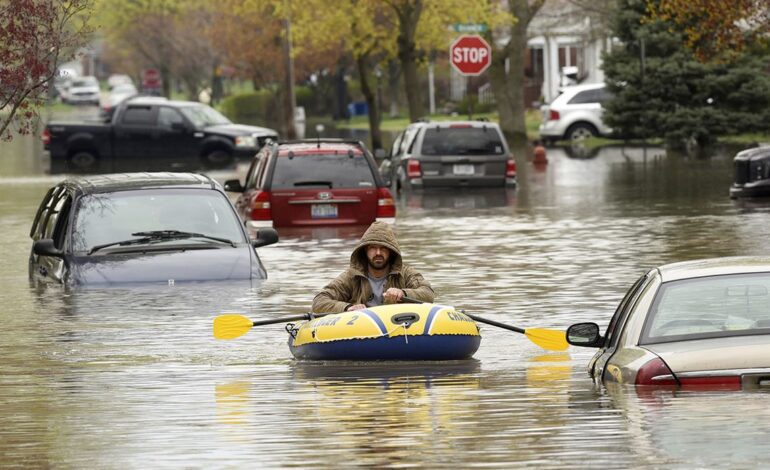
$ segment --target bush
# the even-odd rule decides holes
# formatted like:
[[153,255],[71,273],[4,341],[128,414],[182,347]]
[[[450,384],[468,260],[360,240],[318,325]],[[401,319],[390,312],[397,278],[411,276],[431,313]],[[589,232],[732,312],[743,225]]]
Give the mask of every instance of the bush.
[[466,95],[461,101],[457,103],[456,111],[461,115],[467,115],[472,104],[472,110],[473,114],[488,113],[496,109],[494,103],[479,103],[477,95],[473,94],[474,95]]
[[222,100],[220,107],[220,111],[235,122],[243,122],[264,125],[268,125],[275,122],[275,110],[278,109],[279,102],[277,94],[271,90],[263,89],[256,92],[233,95]]

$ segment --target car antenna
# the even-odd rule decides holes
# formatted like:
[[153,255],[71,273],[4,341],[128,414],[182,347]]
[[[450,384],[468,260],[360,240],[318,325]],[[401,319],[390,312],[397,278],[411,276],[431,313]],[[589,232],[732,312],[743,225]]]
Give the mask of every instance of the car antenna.
[[317,135],[317,148],[320,149],[320,135],[323,131],[324,133],[324,125],[319,123],[315,127]]

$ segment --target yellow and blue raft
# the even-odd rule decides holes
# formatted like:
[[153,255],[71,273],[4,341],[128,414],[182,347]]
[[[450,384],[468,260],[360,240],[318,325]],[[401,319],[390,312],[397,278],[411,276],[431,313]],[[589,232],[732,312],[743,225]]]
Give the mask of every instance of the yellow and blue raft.
[[478,349],[481,339],[477,323],[466,315],[452,307],[426,303],[422,304],[398,304],[386,305],[360,310],[326,315],[301,323],[287,325],[290,349],[295,358],[314,360],[453,360],[470,358]]

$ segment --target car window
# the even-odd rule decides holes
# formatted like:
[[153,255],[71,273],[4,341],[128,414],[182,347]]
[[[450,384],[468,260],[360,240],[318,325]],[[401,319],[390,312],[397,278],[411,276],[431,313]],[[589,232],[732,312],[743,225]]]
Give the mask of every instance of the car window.
[[390,151],[391,156],[397,156],[401,154],[401,143],[404,137],[405,133],[406,132],[402,132],[397,135],[397,136],[394,140],[394,141],[392,145],[391,152]]
[[770,334],[770,273],[725,275],[682,280],[664,283],[658,291],[646,319],[640,343],[645,344],[693,339],[751,334]]
[[53,227],[50,238],[52,238],[54,242],[54,246],[59,249],[63,249],[70,209],[72,204],[72,198],[68,196],[60,199],[60,200],[56,208],[57,215],[55,223],[50,223]]
[[243,243],[245,239],[237,217],[225,195],[209,189],[164,189],[162,190],[138,190],[88,195],[78,200],[72,232],[72,249],[76,252],[86,252],[94,246],[138,238],[130,234],[144,231],[175,230],[200,233]]
[[29,233],[30,237],[34,240],[38,240],[42,238],[42,232],[44,231],[46,219],[48,212],[49,205],[54,196],[64,189],[61,187],[52,187],[46,193],[39,206]]
[[603,87],[599,89],[595,89],[587,90],[577,93],[573,98],[569,100],[568,104],[577,104],[598,103],[602,103],[608,99],[609,95]]
[[277,157],[271,183],[271,189],[295,189],[303,187],[323,187],[332,189],[341,188],[370,188],[375,186],[375,180],[370,166],[364,155],[359,153],[352,156],[346,154],[314,153],[298,155],[291,157],[282,155]]
[[171,128],[173,124],[184,124],[184,119],[180,113],[176,110],[172,108],[166,107],[160,107],[158,113],[158,125],[164,127]]
[[259,177],[261,176],[263,168],[267,159],[265,152],[260,152],[254,160],[252,164],[246,179],[246,188],[254,188],[258,186]]
[[644,275],[639,278],[627,292],[621,301],[611,319],[605,334],[605,347],[612,348],[616,347],[619,340],[621,331],[626,319],[632,308],[642,289],[650,275]]
[[499,155],[505,152],[500,134],[494,127],[469,127],[439,127],[429,128],[425,131],[420,152],[423,155]]
[[223,115],[209,106],[201,105],[197,105],[193,106],[187,106],[180,108],[183,115],[197,128],[201,128],[209,126],[230,124],[232,122]]
[[129,106],[125,111],[123,115],[122,123],[128,125],[154,125],[156,120],[156,115],[151,106]]

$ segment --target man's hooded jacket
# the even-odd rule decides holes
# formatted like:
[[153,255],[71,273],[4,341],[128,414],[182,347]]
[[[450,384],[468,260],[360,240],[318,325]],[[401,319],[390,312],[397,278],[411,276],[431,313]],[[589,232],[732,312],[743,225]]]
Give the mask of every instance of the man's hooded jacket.
[[368,228],[351,254],[349,267],[315,296],[312,306],[312,311],[318,313],[335,313],[344,311],[349,305],[364,304],[374,296],[367,277],[368,263],[366,256],[366,247],[371,244],[375,244],[387,247],[391,251],[390,268],[384,287],[383,292],[392,287],[402,289],[407,297],[427,302],[433,302],[434,293],[429,283],[414,269],[403,263],[400,248],[396,237],[391,227],[387,223],[376,221]]

